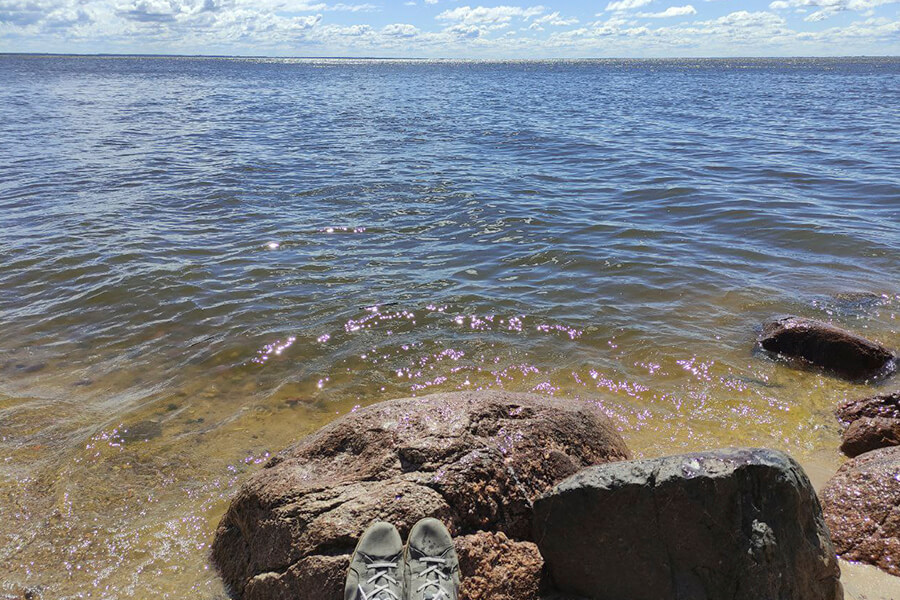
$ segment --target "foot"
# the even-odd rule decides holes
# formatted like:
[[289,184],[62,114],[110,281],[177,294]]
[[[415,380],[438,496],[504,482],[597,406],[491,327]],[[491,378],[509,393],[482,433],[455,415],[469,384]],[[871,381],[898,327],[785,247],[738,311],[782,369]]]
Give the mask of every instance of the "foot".
[[389,523],[379,522],[370,526],[361,537],[353,554],[345,585],[345,600],[404,600],[402,584],[402,570],[403,546],[401,538],[395,527]]
[[460,586],[459,564],[452,539],[446,527],[439,520],[427,518],[420,521],[412,528],[408,539],[404,563],[404,583],[408,600],[457,600]]

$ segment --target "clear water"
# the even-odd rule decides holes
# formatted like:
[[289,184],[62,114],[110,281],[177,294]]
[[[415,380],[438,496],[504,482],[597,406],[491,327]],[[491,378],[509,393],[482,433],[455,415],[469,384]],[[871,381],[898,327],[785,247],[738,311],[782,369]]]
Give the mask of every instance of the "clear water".
[[639,457],[743,443],[781,448],[798,457],[818,484],[841,464],[833,405],[873,389],[778,365],[752,351],[757,326],[771,314],[791,312],[830,320],[900,348],[900,60],[587,61],[505,63],[0,56],[0,582],[0,594],[36,588],[46,598],[216,598],[223,592],[206,559],[212,532],[236,487],[265,457],[357,405],[432,391],[493,387],[600,400]]

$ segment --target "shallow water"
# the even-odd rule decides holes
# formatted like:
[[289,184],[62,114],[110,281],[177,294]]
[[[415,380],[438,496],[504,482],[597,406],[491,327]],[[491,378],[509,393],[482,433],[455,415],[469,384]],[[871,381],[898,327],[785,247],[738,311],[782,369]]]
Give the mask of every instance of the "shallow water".
[[223,591],[205,559],[214,527],[239,483],[270,454],[354,407],[410,394],[488,387],[599,399],[638,457],[744,443],[785,449],[800,460],[819,485],[841,464],[832,408],[846,398],[899,388],[898,380],[867,387],[788,368],[752,351],[758,324],[773,313],[795,313],[829,320],[900,348],[900,60],[605,61],[526,63],[38,57],[0,56],[0,418],[0,594],[34,588],[47,598],[219,597]]

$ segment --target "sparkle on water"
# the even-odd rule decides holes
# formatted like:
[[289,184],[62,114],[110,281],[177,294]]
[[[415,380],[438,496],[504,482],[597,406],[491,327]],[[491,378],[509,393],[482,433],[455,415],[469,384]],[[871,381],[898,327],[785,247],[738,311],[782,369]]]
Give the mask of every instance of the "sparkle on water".
[[0,155],[14,158],[0,169],[0,461],[0,596],[33,589],[46,598],[219,598],[224,593],[206,558],[214,529],[235,489],[273,453],[344,413],[386,399],[441,391],[497,388],[571,397],[600,405],[639,457],[742,444],[776,447],[795,455],[819,484],[840,465],[836,402],[898,385],[861,386],[779,364],[752,350],[760,321],[779,312],[824,318],[897,348],[900,303],[900,118],[900,62],[895,59],[779,61],[620,61],[481,63],[0,57]]

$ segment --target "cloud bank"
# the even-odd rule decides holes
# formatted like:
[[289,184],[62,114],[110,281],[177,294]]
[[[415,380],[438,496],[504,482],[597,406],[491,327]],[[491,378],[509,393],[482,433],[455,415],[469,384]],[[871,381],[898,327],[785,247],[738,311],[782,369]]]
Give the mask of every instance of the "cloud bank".
[[319,2],[315,0],[0,0],[0,51],[271,55],[276,56],[361,56],[529,58],[581,56],[704,56],[900,54],[900,0],[755,0],[751,2],[704,2],[684,4],[663,0],[611,0],[604,5],[591,2],[562,2],[477,4],[437,0]]

